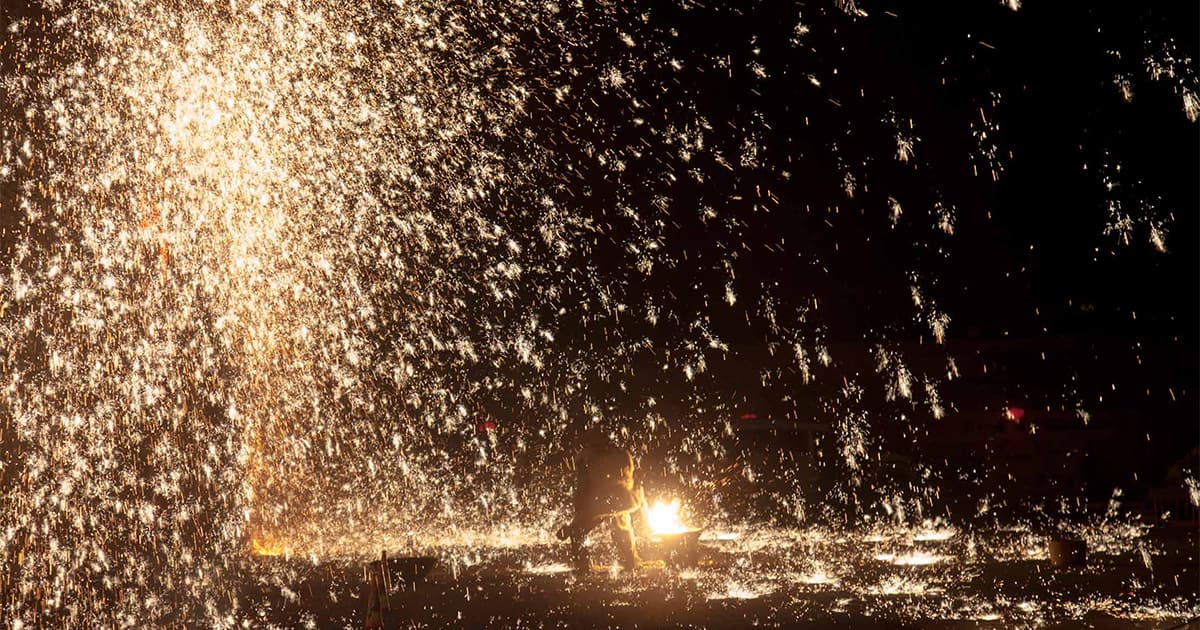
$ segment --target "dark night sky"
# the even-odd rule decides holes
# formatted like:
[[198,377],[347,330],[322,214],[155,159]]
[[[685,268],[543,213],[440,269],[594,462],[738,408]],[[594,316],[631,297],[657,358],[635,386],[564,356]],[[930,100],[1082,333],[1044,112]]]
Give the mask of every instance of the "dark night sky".
[[[767,291],[792,308],[819,294],[821,332],[833,344],[843,344],[842,359],[877,341],[903,344],[917,357],[931,345],[928,330],[895,316],[911,309],[908,275],[919,273],[927,295],[953,317],[947,344],[965,369],[992,368],[948,388],[958,409],[1085,405],[1095,413],[1155,434],[1154,458],[1169,460],[1196,442],[1197,288],[1197,127],[1184,116],[1178,81],[1148,79],[1145,63],[1168,43],[1178,56],[1197,57],[1198,7],[1191,5],[1085,7],[1072,3],[1030,2],[1014,13],[999,2],[861,2],[870,17],[855,19],[827,5],[763,2],[740,8],[655,6],[644,14],[631,10],[629,28],[639,38],[658,38],[684,61],[679,75],[647,68],[636,89],[649,105],[635,113],[648,121],[644,128],[627,127],[633,113],[620,101],[590,110],[602,133],[576,127],[582,141],[634,144],[669,122],[676,102],[688,102],[712,122],[722,148],[736,156],[741,138],[752,135],[759,143],[759,167],[737,171],[701,161],[693,164],[710,176],[704,183],[658,181],[654,154],[645,157],[643,189],[625,179],[614,189],[600,176],[572,180],[597,215],[611,221],[613,256],[628,237],[613,209],[621,199],[648,206],[657,194],[668,194],[678,207],[710,205],[734,216],[733,222],[707,222],[680,212],[667,250],[686,262],[629,293],[670,294],[680,314],[708,310],[717,334],[739,346],[716,379],[752,391],[765,355],[762,325],[747,326],[740,310],[712,306],[723,279],[721,264],[737,250],[739,303],[753,303]],[[1146,223],[1137,223],[1128,245],[1105,233],[1109,203],[1119,203],[1137,220],[1163,220],[1167,226],[1167,253],[1154,251]],[[910,122],[918,141],[910,164],[896,162],[894,133]],[[939,201],[957,212],[953,238],[938,234],[930,208]],[[889,196],[904,204],[904,220],[893,229],[886,210]],[[841,363],[842,374],[851,377],[871,369],[866,359]],[[851,200],[841,187],[847,169],[861,185]],[[1136,96],[1127,103],[1114,81],[1129,76]],[[792,32],[798,16],[811,30],[795,45]],[[598,62],[620,49],[594,49]],[[989,142],[998,156],[993,163],[982,154]],[[827,378],[829,393],[840,387],[840,378]],[[765,79],[750,70],[756,62],[765,69]],[[985,129],[988,143],[971,135]]]

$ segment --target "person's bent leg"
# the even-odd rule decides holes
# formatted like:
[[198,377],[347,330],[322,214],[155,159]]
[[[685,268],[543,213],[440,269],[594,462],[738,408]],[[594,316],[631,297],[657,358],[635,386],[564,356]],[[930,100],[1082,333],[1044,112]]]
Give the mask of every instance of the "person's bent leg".
[[642,563],[637,553],[630,515],[626,513],[622,513],[613,517],[612,522],[613,527],[612,534],[612,539],[617,551],[621,566],[626,569],[636,568]]
[[[588,526],[593,519],[588,515],[594,513],[595,509],[593,505],[594,500],[588,495],[586,477],[581,474],[580,478],[577,482],[573,498],[573,518],[571,522],[557,530],[556,535],[560,540],[574,539],[577,531]],[[590,529],[582,533],[585,535]]]
[[576,570],[585,572],[590,570],[590,560],[586,545],[586,539],[588,534],[605,520],[604,516],[598,517],[586,517],[578,515],[569,528],[572,561]]

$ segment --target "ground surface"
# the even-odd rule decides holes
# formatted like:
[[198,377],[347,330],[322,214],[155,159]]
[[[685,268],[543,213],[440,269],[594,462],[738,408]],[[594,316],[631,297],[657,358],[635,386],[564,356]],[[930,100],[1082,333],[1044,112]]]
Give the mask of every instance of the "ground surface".
[[[577,576],[568,569],[565,548],[545,540],[426,549],[422,552],[439,557],[438,565],[425,579],[407,583],[397,580],[386,616],[387,628],[540,628],[735,628],[750,627],[928,628],[1025,627],[1173,628],[1200,614],[1197,538],[1195,528],[1144,531],[1120,526],[1095,526],[1080,531],[1091,551],[1087,567],[1053,568],[1045,555],[1045,537],[1021,529],[978,532],[935,529],[840,534],[824,530],[738,529],[704,533],[702,566],[620,574],[614,569]],[[367,610],[362,562],[255,558],[257,582],[242,589],[243,612],[254,627],[363,628]],[[647,544],[647,556],[663,551]]]

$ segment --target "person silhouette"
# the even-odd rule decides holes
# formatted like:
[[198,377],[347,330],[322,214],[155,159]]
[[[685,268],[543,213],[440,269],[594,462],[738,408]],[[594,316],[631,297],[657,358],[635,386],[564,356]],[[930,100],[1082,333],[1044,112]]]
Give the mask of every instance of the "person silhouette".
[[636,569],[644,564],[637,552],[631,516],[645,505],[644,493],[640,487],[635,487],[634,475],[635,465],[631,453],[606,439],[594,439],[588,441],[574,457],[576,480],[574,491],[574,516],[571,522],[558,530],[558,538],[570,541],[573,562],[577,571],[589,571],[591,566],[586,545],[587,535],[607,521],[612,525],[612,540],[617,552],[619,563],[623,569]]

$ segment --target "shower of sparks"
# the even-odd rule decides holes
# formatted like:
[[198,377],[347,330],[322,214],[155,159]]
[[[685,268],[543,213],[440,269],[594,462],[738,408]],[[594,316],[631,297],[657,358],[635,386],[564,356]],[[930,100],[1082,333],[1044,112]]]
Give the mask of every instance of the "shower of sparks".
[[[913,201],[882,182],[925,181],[936,147],[890,97],[875,97],[836,72],[780,67],[771,50],[752,42],[736,54],[692,54],[675,28],[612,2],[589,8],[549,2],[169,2],[44,0],[38,16],[0,25],[0,210],[18,217],[0,275],[0,443],[3,452],[1,623],[39,627],[182,625],[233,627],[247,618],[233,584],[244,582],[249,554],[283,560],[375,557],[381,548],[471,549],[448,562],[453,571],[479,563],[478,550],[523,548],[548,542],[545,523],[562,512],[567,473],[543,468],[586,429],[600,427],[639,452],[668,453],[661,463],[694,513],[736,511],[735,500],[760,500],[783,519],[822,516],[820,502],[805,497],[806,469],[783,457],[751,462],[729,444],[739,405],[728,391],[761,387],[794,407],[802,396],[832,429],[810,468],[836,469],[843,478],[825,499],[893,523],[919,522],[937,489],[927,468],[920,480],[892,481],[877,425],[908,430],[946,414],[939,387],[958,370],[942,346],[954,332],[935,277],[917,271],[917,261],[950,241],[966,212],[937,190]],[[895,276],[896,311],[841,322],[825,304],[845,282],[835,272],[844,228],[860,221],[915,254]],[[1098,170],[1111,196],[1107,233],[1167,253],[1172,215],[1147,196],[1122,198],[1119,161],[1106,157]],[[1192,64],[1168,42],[1152,48],[1114,80],[1124,100],[1140,98],[1141,81],[1170,83],[1190,122],[1200,110]],[[1007,101],[989,89],[961,133],[974,174],[998,182],[1012,156],[1001,128]],[[700,576],[709,599],[753,599],[776,593],[783,582],[825,587],[849,581],[831,560],[782,575]],[[827,23],[847,27],[875,18],[851,0],[839,0],[782,34],[805,66]],[[745,347],[743,321],[770,354],[727,387],[719,367]],[[930,338],[942,360],[933,368],[912,364],[889,336],[901,330]],[[856,589],[884,595],[940,593],[935,578],[896,576]],[[832,328],[863,340],[866,371],[844,376]],[[696,92],[715,76],[749,99],[734,115]],[[781,153],[771,129],[802,120],[812,155]],[[872,550],[892,565],[951,564],[954,555]],[[650,510],[659,533],[684,531],[677,500]],[[772,114],[761,94],[786,83],[800,109]],[[741,549],[781,542],[739,530],[714,540]],[[524,571],[540,578],[566,572],[565,564],[538,560]],[[796,191],[800,181],[834,201],[810,208]],[[1024,560],[1044,550],[1027,540],[1004,550]],[[925,543],[962,539],[944,528],[914,536]],[[1089,544],[1121,546],[1138,532],[1122,531]],[[824,184],[802,170],[808,161],[829,165]],[[861,155],[847,140],[858,133],[877,140]]]
[[[23,460],[16,472],[27,490],[5,507],[5,549],[22,556],[15,616],[36,619],[39,606],[66,620],[160,618],[170,597],[183,592],[208,615],[231,607],[220,581],[243,550],[266,555],[328,550],[324,540],[400,522],[408,513],[454,519],[457,499],[436,488],[449,453],[425,448],[430,435],[451,434],[477,412],[466,400],[474,388],[505,386],[505,371],[465,387],[465,368],[452,360],[518,358],[513,364],[539,367],[548,330],[536,318],[508,319],[518,293],[570,247],[568,237],[584,222],[556,216],[553,201],[535,208],[546,229],[513,235],[501,190],[522,187],[522,174],[497,152],[526,142],[514,125],[532,98],[508,59],[526,33],[486,31],[480,24],[510,20],[504,10],[469,16],[427,5],[346,7],[285,1],[191,7],[131,2],[47,6],[47,23],[14,23],[20,72],[5,79],[21,115],[6,120],[6,173],[18,179],[26,232],[5,277],[6,399]],[[519,17],[536,27],[556,12],[549,6]],[[545,169],[533,148],[519,170]],[[499,507],[513,502],[502,490],[483,494]],[[39,49],[44,39],[59,46],[50,55]],[[469,59],[454,61],[461,50],[480,51]]]

